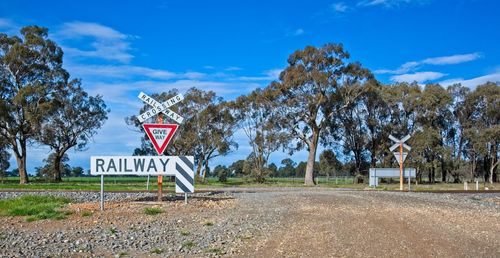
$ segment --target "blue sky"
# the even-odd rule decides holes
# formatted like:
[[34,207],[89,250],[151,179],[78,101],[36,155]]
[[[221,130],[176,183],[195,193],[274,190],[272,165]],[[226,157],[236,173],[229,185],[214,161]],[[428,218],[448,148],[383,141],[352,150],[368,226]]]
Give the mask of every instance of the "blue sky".
[[[308,45],[320,46],[328,42],[342,43],[351,54],[351,60],[358,61],[373,71],[378,79],[385,83],[401,81],[436,82],[446,85],[457,81],[472,88],[487,81],[500,81],[500,19],[498,13],[500,2],[492,0],[376,0],[330,1],[140,1],[42,1],[2,0],[0,4],[0,32],[12,35],[18,33],[20,27],[33,24],[49,27],[49,34],[65,51],[64,67],[76,78],[82,78],[84,87],[92,94],[102,94],[111,110],[109,119],[85,152],[68,152],[71,164],[88,168],[90,155],[129,155],[139,142],[140,135],[127,128],[123,118],[137,113],[142,104],[136,97],[140,91],[151,93],[177,88],[182,92],[191,87],[214,91],[228,100],[259,87],[264,87],[277,76],[286,65],[286,60],[291,53]],[[250,150],[245,135],[239,132],[234,136],[241,148],[230,155],[213,160],[212,165],[229,164],[248,155]],[[32,145],[28,158],[28,170],[33,171],[49,153],[48,149]],[[288,155],[276,152],[271,158],[276,163]],[[304,151],[293,155],[297,162],[307,159]]]

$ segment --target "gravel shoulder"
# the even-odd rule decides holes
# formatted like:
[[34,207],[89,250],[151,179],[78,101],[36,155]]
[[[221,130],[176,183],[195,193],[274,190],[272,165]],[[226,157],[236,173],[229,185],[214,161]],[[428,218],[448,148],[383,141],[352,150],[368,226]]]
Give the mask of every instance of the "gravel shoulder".
[[[243,191],[218,191],[195,194],[185,206],[182,196],[167,195],[161,203],[155,202],[155,195],[150,193],[107,193],[106,211],[99,212],[98,193],[51,192],[46,194],[62,195],[73,198],[76,202],[67,207],[74,213],[62,221],[43,221],[27,222],[22,217],[0,217],[0,256],[5,257],[166,257],[194,257],[221,256],[236,257],[412,257],[500,257],[500,194],[448,194],[337,190],[320,188],[274,188],[261,191],[256,188]],[[159,207],[165,212],[154,216],[144,214],[145,207]],[[24,193],[1,192],[0,199],[13,197]]]

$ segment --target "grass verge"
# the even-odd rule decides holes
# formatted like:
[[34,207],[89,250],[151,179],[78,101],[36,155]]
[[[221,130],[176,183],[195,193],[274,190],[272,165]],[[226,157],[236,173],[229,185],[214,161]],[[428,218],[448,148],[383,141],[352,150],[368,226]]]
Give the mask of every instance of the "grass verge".
[[66,218],[72,212],[61,210],[63,206],[71,201],[70,199],[61,197],[47,196],[24,195],[13,199],[0,200],[0,215],[5,216],[28,216],[26,221],[33,221],[45,219],[53,219],[58,220]]
[[144,213],[148,215],[156,215],[164,212],[163,211],[161,208],[159,208],[151,207],[150,209],[149,207],[144,209]]

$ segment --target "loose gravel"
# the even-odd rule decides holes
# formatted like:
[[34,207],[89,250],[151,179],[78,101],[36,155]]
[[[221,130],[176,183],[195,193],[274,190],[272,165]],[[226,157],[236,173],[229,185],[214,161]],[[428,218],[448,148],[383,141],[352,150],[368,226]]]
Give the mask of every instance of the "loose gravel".
[[[161,203],[157,202],[155,193],[106,193],[106,211],[99,211],[99,192],[42,192],[34,193],[69,197],[75,201],[66,208],[73,212],[67,219],[56,221],[48,220],[28,222],[23,217],[0,217],[0,257],[7,257],[196,257],[305,257],[396,257],[452,256],[457,257],[500,257],[500,194],[458,194],[406,193],[375,191],[354,191],[319,188],[267,188],[264,192],[257,189],[215,191],[191,195],[187,206],[182,195],[167,194]],[[11,198],[30,193],[18,192],[0,192],[0,199]],[[154,216],[143,213],[148,206],[163,209],[163,213]]]

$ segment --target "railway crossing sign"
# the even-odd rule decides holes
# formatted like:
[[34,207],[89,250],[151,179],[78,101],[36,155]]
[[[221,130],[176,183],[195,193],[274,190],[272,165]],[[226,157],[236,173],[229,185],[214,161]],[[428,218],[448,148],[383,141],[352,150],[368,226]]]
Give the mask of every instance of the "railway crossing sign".
[[409,135],[406,136],[401,139],[401,140],[391,135],[389,135],[389,138],[396,143],[390,147],[390,150],[393,151],[398,147],[400,147],[400,145],[403,145],[401,146],[409,151],[411,150],[411,147],[404,143],[405,142],[412,137]]
[[143,124],[143,127],[146,133],[153,144],[154,147],[158,154],[158,155],[162,155],[167,146],[178,127],[178,125],[174,124]]
[[[403,148],[409,151],[412,149],[409,145],[405,144],[406,141],[412,137],[409,135],[406,136],[401,139],[397,139],[397,138],[391,135],[388,135],[390,139],[396,143],[390,147],[390,151],[394,154],[400,166],[400,189],[402,192],[403,188],[403,165],[408,153],[407,152],[403,152]],[[398,146],[399,148],[399,152],[393,152]],[[410,177],[408,177],[408,184],[410,188]]]
[[179,94],[162,103],[155,100],[153,98],[142,92],[137,97],[152,107],[153,108],[137,116],[139,122],[144,123],[148,119],[158,114],[163,113],[168,117],[172,119],[180,124],[183,122],[184,118],[179,115],[168,108],[178,103],[184,99],[183,95]]

